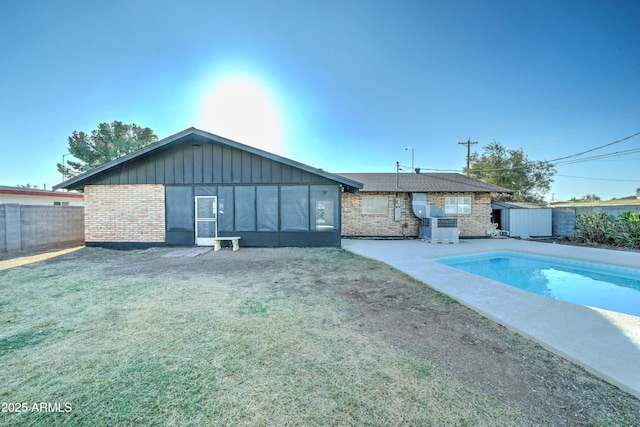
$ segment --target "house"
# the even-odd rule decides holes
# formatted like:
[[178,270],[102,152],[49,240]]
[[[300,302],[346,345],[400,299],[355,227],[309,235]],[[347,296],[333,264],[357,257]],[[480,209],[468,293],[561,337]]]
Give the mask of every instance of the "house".
[[511,190],[468,177],[458,173],[341,173],[340,176],[350,180],[363,183],[363,188],[356,192],[342,194],[342,234],[347,237],[383,237],[394,238],[417,237],[421,220],[413,214],[410,196],[414,193],[425,193],[428,204],[436,207],[447,217],[457,218],[460,237],[486,237],[486,232],[491,226],[491,193],[503,193],[512,194]]
[[57,192],[39,189],[7,186],[0,186],[0,204],[42,205],[57,206],[83,206],[83,195],[78,193],[61,192]]
[[85,194],[85,239],[87,245],[120,248],[145,247],[167,245],[210,245],[214,236],[239,236],[243,246],[340,246],[341,233],[341,194],[354,192],[363,187],[358,182],[194,128],[190,128],[57,185],[53,189],[80,190]]

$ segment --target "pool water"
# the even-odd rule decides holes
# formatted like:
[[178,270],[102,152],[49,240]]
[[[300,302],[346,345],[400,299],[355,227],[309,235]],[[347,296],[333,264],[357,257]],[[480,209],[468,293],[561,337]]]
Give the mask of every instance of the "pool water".
[[640,269],[636,269],[597,264],[511,252],[493,252],[474,255],[444,258],[433,260],[440,263],[534,293],[559,300],[633,315],[640,316]]

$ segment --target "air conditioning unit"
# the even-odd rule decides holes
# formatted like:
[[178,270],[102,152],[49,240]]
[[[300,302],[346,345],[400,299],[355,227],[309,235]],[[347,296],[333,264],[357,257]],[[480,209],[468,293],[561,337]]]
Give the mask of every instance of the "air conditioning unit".
[[419,238],[427,240],[432,243],[459,243],[459,231],[457,225],[457,218],[428,217],[430,218],[422,218],[422,224],[419,228]]
[[412,209],[414,213],[421,221],[418,231],[419,238],[426,240],[432,243],[459,243],[459,234],[457,218],[447,218],[442,210],[435,206],[427,204],[427,197],[426,193],[412,193]]

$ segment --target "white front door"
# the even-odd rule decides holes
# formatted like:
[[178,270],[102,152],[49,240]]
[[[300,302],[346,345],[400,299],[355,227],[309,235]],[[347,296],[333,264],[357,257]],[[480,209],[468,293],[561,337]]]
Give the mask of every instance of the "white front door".
[[217,196],[195,196],[195,242],[197,246],[214,246],[214,238],[217,237]]

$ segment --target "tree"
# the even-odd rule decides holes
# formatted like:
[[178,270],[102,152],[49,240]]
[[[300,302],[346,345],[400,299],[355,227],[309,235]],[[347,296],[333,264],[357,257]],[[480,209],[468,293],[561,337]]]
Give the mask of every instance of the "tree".
[[34,189],[38,189],[38,185],[33,185],[29,183],[25,184],[27,185],[21,184],[17,184],[16,186],[17,188]]
[[588,195],[584,195],[581,200],[584,201],[590,201],[588,202],[596,201],[600,201],[601,199],[600,197],[595,194],[586,194]]
[[568,200],[571,202],[587,202],[600,201],[601,199],[600,197],[595,194],[586,194],[588,195],[584,195],[579,199],[578,200],[575,196]]
[[110,123],[101,123],[89,135],[84,132],[75,131],[68,139],[68,151],[77,161],[68,160],[66,165],[57,163],[58,171],[66,178],[74,176],[92,169],[137,150],[158,140],[158,138],[151,129],[147,127],[143,128],[134,124],[125,124],[119,121],[114,121]]
[[527,202],[542,203],[545,194],[549,192],[553,177],[556,171],[551,163],[543,161],[531,161],[521,148],[517,150],[509,150],[498,142],[494,141],[483,148],[482,155],[475,152],[471,155],[469,168],[466,172],[472,177],[513,190],[514,192],[513,200]]

